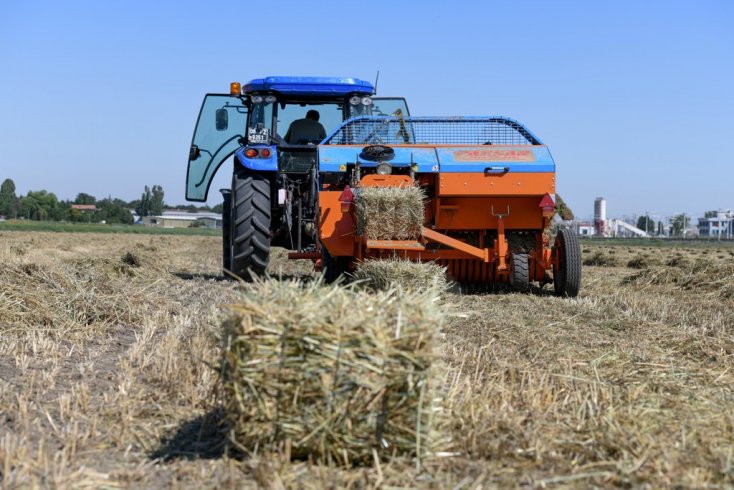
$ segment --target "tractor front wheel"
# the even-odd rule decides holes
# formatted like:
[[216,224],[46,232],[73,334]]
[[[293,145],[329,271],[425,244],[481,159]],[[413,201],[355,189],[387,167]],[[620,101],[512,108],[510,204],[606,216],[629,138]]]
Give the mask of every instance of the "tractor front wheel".
[[512,267],[509,278],[510,285],[515,291],[522,292],[528,291],[530,285],[529,264],[528,254],[512,254],[511,261],[511,267]]
[[566,297],[576,297],[579,292],[581,284],[581,255],[580,244],[577,236],[572,230],[564,228],[560,230],[557,235],[553,246],[554,262],[553,270],[554,284],[554,288],[556,295]]
[[271,195],[270,182],[265,177],[243,169],[237,169],[233,176],[231,199],[232,212],[231,217],[231,272],[248,282],[257,277],[265,275],[269,261],[270,243],[271,234],[270,230],[271,218]]

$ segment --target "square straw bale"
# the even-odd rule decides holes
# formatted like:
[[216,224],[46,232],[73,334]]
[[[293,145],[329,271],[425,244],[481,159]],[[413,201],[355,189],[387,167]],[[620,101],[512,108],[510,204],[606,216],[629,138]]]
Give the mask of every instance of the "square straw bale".
[[353,277],[369,288],[375,290],[387,290],[398,288],[408,291],[433,291],[439,294],[445,293],[449,287],[446,275],[446,268],[432,262],[421,263],[397,258],[389,259],[369,260],[358,263],[356,270],[352,273]]
[[269,280],[248,285],[240,301],[232,307],[232,315],[225,323],[225,343],[221,374],[223,392],[232,444],[249,454],[264,450],[282,452],[291,456],[348,465],[372,462],[374,450],[379,455],[426,456],[436,440],[434,427],[434,390],[438,357],[434,347],[442,317],[433,293],[407,293],[395,290],[373,294],[363,290],[311,283]]
[[361,187],[355,195],[357,230],[360,235],[365,235],[368,239],[383,240],[405,240],[418,238],[421,234],[424,221],[424,193],[420,188],[412,185],[404,187]]

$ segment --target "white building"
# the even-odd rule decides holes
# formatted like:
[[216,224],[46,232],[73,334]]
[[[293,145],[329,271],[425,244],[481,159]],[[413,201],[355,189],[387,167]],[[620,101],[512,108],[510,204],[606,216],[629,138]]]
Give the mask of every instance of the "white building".
[[713,216],[701,218],[698,219],[698,228],[699,236],[710,238],[730,238],[734,237],[734,213],[730,210],[720,210],[715,212]]
[[142,219],[143,224],[147,226],[157,226],[167,228],[182,228],[191,227],[214,228],[222,228],[222,215],[217,213],[207,212],[190,212],[183,210],[165,210],[161,215],[155,216],[147,216]]

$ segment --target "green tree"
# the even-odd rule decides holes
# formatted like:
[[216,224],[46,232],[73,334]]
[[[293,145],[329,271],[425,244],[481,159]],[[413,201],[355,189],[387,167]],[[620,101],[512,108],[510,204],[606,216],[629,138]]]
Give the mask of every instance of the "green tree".
[[152,189],[147,186],[144,187],[144,191],[138,204],[135,208],[136,212],[140,217],[160,215],[163,211],[164,206],[163,196],[164,198],[164,192],[162,187],[158,185],[154,185]]
[[161,185],[154,185],[151,191],[151,197],[150,210],[153,215],[161,215],[165,206],[164,199],[164,191]]
[[211,209],[212,212],[222,214],[223,212],[223,203],[219,203],[219,204],[214,205]]
[[96,204],[96,199],[94,196],[84,193],[78,193],[74,201],[74,204],[83,205],[91,205]]
[[96,202],[98,210],[95,214],[95,219],[98,221],[104,221],[109,224],[132,224],[134,220],[129,208],[128,203],[120,199],[109,197]]
[[20,215],[33,220],[62,220],[65,216],[65,211],[60,204],[55,194],[44,190],[38,191],[29,191],[28,194],[20,199]]
[[706,211],[704,214],[704,218],[713,218],[717,216],[717,211]]
[[690,218],[684,213],[682,213],[677,215],[670,218],[671,230],[671,236],[683,236],[685,230],[690,223]]
[[640,216],[637,221],[636,226],[638,228],[641,230],[646,231],[651,235],[655,233],[656,227],[655,221],[648,216]]
[[148,186],[145,186],[144,191],[140,199],[135,207],[136,212],[138,216],[143,217],[151,215],[150,204],[152,197],[150,189]]
[[665,234],[664,227],[664,223],[661,221],[660,220],[657,224],[657,234],[658,236],[662,236]]
[[15,193],[16,187],[12,179],[6,178],[0,186],[0,215],[7,217],[17,217],[18,207],[18,199]]

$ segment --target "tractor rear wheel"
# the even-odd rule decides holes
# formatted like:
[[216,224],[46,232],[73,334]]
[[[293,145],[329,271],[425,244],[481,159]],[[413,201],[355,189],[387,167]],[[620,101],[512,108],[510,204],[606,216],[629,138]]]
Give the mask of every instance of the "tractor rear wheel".
[[557,235],[553,247],[553,251],[555,258],[553,270],[554,284],[554,288],[556,295],[566,297],[576,297],[579,292],[581,284],[581,255],[580,244],[577,235],[570,229],[562,228]]
[[528,254],[512,254],[511,263],[512,268],[510,273],[509,280],[511,286],[515,291],[522,292],[528,291],[530,283],[529,268],[529,261]]
[[333,283],[348,271],[349,263],[349,257],[333,257],[326,248],[322,246],[322,272],[324,281],[328,284]]
[[220,191],[223,197],[222,224],[223,253],[222,258],[222,265],[225,276],[231,269],[232,250],[231,241],[231,237],[232,233],[231,226],[232,221],[231,216],[232,212],[231,199],[231,189],[221,189]]
[[269,180],[262,176],[244,169],[237,169],[233,176],[231,199],[232,214],[231,257],[231,272],[248,282],[257,277],[265,275],[269,261],[270,243],[271,234],[270,230],[271,220],[271,192]]

